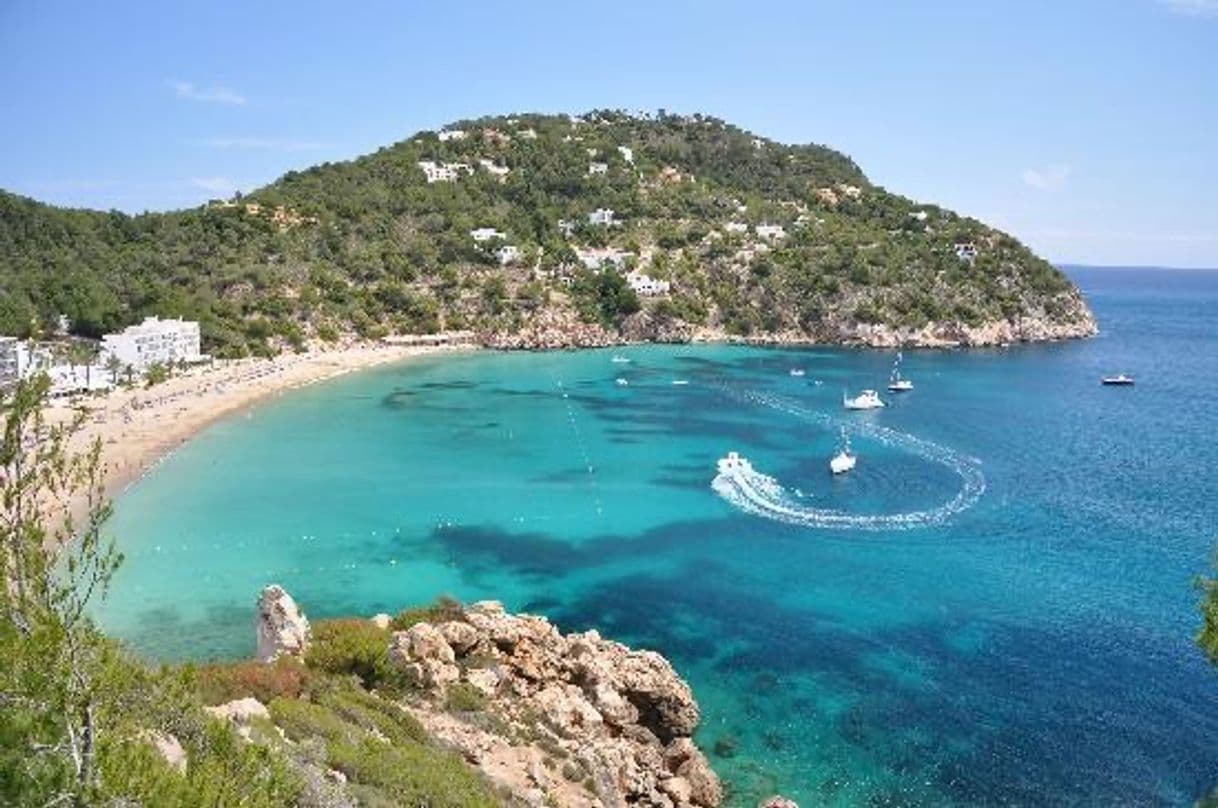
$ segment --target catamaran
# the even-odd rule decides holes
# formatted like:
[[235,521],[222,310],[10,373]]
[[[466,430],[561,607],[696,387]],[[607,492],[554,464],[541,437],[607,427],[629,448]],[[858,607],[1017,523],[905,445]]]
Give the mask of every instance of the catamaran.
[[867,410],[885,407],[885,403],[881,400],[877,392],[873,390],[864,390],[857,396],[853,398],[848,397],[844,392],[843,397],[843,404],[846,409],[851,410]]
[[857,457],[852,451],[848,436],[843,428],[841,435],[841,444],[838,453],[830,460],[829,464],[831,472],[835,475],[847,473],[855,468],[857,461]]
[[906,392],[912,390],[914,386],[912,380],[901,377],[900,368],[903,357],[899,351],[894,363],[887,389],[892,392]]

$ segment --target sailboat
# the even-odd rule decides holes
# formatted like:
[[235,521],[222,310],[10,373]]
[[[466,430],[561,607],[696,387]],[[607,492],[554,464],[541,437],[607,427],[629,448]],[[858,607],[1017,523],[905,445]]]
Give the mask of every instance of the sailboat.
[[852,451],[848,436],[847,437],[844,428],[841,433],[841,443],[837,454],[831,458],[829,464],[831,472],[835,475],[846,473],[854,469],[857,462],[857,457]]
[[900,366],[903,358],[901,352],[898,352],[896,359],[894,363],[887,389],[892,392],[906,392],[912,390],[914,386],[912,380],[901,377]]

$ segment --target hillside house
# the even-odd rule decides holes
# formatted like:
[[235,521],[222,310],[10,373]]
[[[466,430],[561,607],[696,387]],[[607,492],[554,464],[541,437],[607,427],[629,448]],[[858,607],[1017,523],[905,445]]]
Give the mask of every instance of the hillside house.
[[506,238],[505,234],[495,228],[489,227],[483,227],[470,231],[470,235],[475,242],[482,243],[494,239],[502,239]]
[[589,224],[594,225],[612,226],[617,223],[615,216],[615,212],[611,209],[603,208],[599,208],[588,215]]

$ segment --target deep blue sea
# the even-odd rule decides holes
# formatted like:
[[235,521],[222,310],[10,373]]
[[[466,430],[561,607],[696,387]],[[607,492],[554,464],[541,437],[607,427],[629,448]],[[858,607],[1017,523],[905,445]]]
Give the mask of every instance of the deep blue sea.
[[[567,631],[594,627],[611,637],[664,652],[693,686],[705,715],[699,738],[741,807],[777,791],[812,805],[1183,805],[1218,783],[1218,677],[1192,644],[1199,621],[1192,578],[1207,571],[1218,532],[1218,271],[1072,270],[1099,318],[1102,334],[1094,340],[999,350],[905,352],[904,370],[917,387],[877,412],[846,413],[841,393],[884,385],[894,354],[834,349],[779,350],[716,346],[650,346],[608,351],[458,355],[410,362],[304,389],[219,423],[177,452],[120,500],[112,528],[128,558],[102,615],[104,626],[153,659],[236,657],[253,652],[253,602],[265,583],[283,583],[313,618],[392,611],[445,594],[546,614]],[[834,480],[826,467],[844,426],[860,456],[855,472]],[[717,460],[733,449],[753,462],[756,479],[715,481]],[[1099,376],[1120,370],[1138,377],[1133,388],[1101,388]]]

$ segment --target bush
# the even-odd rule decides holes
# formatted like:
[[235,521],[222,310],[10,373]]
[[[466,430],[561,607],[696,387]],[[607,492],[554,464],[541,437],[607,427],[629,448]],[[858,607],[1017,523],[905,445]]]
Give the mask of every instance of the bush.
[[455,682],[448,687],[445,705],[446,709],[456,712],[478,712],[485,709],[487,700],[485,695],[479,690],[468,682]]
[[283,657],[270,664],[252,661],[236,663],[207,665],[197,669],[195,687],[204,704],[219,704],[246,697],[253,697],[265,704],[278,697],[298,698],[309,690],[312,678],[307,668],[297,659],[290,657]]
[[403,631],[418,623],[424,622],[435,623],[440,623],[463,619],[464,613],[460,602],[448,596],[440,596],[431,605],[403,609],[391,622],[391,628],[396,631]]
[[364,619],[340,619],[318,622],[313,627],[313,640],[305,659],[309,666],[328,673],[356,676],[365,687],[373,688],[389,682],[395,678],[395,673],[388,660],[390,632]]

